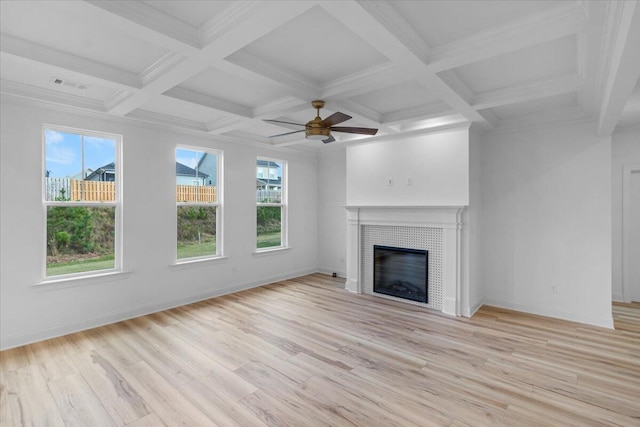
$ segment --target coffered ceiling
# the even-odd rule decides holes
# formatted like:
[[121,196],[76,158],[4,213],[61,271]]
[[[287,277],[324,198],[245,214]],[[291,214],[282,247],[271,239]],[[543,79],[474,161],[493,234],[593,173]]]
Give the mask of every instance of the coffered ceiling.
[[[555,121],[593,118],[602,134],[610,134],[621,119],[625,123],[640,122],[638,79],[640,72],[640,8],[635,1],[352,1],[107,1],[0,1],[2,93],[90,111],[264,144],[321,147],[322,142],[305,140],[302,133],[276,138],[268,137],[300,128],[263,122],[268,118],[304,124],[316,115],[309,102],[314,99],[326,100],[323,117],[339,110],[353,117],[345,126],[377,127],[381,136],[470,121],[485,129],[518,127]],[[338,145],[352,140],[371,137],[334,133]]]

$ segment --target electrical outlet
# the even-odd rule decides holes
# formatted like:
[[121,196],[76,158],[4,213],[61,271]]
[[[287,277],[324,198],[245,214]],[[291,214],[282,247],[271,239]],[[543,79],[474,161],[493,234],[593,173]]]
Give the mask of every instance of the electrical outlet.
[[407,180],[407,186],[412,186],[413,182],[413,178],[412,177],[408,177]]
[[557,294],[558,292],[558,286],[556,285],[552,285],[551,288],[551,293],[553,294]]
[[394,178],[390,177],[388,179],[388,186],[393,186],[393,179]]

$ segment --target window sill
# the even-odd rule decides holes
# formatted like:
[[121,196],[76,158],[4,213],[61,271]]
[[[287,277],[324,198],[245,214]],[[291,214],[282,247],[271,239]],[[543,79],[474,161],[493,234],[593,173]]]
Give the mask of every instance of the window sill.
[[229,257],[223,256],[212,258],[202,258],[188,259],[183,261],[179,261],[174,264],[170,265],[169,268],[172,271],[176,271],[205,266],[209,265],[213,265],[225,263]]
[[291,250],[291,247],[277,247],[277,248],[258,250],[253,253],[254,258],[255,257],[260,257],[276,255],[281,253],[286,252]]
[[72,277],[48,278],[30,286],[39,291],[45,291],[69,288],[73,287],[98,284],[113,281],[127,279],[130,275],[132,271],[112,271],[108,272]]

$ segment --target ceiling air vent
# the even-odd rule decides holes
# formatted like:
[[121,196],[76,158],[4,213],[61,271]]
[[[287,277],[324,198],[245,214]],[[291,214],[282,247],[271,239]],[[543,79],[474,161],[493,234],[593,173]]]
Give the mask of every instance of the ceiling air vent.
[[87,90],[89,87],[89,85],[69,80],[65,80],[60,78],[56,78],[54,77],[51,81],[55,84],[64,86],[80,90]]

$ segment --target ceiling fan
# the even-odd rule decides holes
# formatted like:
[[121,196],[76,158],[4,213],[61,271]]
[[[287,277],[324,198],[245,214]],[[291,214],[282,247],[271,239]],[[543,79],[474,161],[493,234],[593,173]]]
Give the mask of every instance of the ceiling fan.
[[335,125],[351,119],[352,117],[341,112],[337,112],[324,119],[320,118],[320,109],[324,107],[325,102],[321,100],[315,100],[310,103],[317,110],[317,114],[315,118],[305,124],[294,123],[285,121],[264,119],[265,122],[282,123],[300,126],[304,126],[306,129],[270,136],[269,138],[284,136],[301,132],[305,132],[306,138],[312,140],[321,140],[325,143],[329,143],[335,141],[330,131],[358,134],[375,135],[379,129],[356,127],[339,127]]

